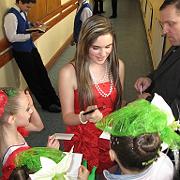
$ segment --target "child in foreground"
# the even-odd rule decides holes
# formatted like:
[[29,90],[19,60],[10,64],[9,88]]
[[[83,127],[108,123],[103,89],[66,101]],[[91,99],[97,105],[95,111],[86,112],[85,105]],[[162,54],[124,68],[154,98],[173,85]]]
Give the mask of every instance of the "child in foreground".
[[[110,157],[112,161],[116,161],[119,167],[119,173],[113,174],[106,170],[103,171],[104,177],[109,180],[115,179],[122,180],[155,180],[159,179],[168,180],[172,180],[174,176],[174,168],[173,164],[167,155],[161,152],[161,145],[163,141],[168,145],[170,149],[180,149],[180,136],[174,132],[173,126],[175,127],[179,126],[174,122],[170,124],[168,122],[168,118],[167,114],[155,106],[151,104],[145,100],[138,100],[125,107],[111,114],[96,124],[96,126],[102,130],[109,132],[111,135],[111,148],[109,152]],[[82,166],[79,171],[79,176],[84,178],[84,180],[87,179],[88,170]]]
[[[79,154],[73,153],[73,147],[69,153],[65,153],[60,150],[52,148],[44,147],[34,147],[22,152],[21,152],[16,156],[14,160],[16,168],[13,170],[10,176],[10,180],[26,180],[29,178],[32,180],[74,180],[72,179],[84,180],[83,178],[77,178],[78,174],[78,170],[80,166],[82,156]],[[95,179],[95,175],[96,167],[94,167],[90,175],[89,174],[88,180],[93,180]],[[87,165],[87,161],[82,161],[85,166]]]

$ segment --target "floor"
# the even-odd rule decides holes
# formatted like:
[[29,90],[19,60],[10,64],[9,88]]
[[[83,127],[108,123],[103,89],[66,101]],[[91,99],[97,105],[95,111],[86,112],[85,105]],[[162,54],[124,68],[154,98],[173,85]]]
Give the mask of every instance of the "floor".
[[[142,16],[141,14],[139,0],[118,0],[118,17],[111,20],[117,36],[118,48],[118,54],[120,59],[122,59],[125,65],[125,78],[124,99],[129,102],[136,99],[136,93],[133,86],[135,81],[138,77],[146,74],[151,71],[152,67],[152,62],[149,49],[147,42]],[[39,133],[33,133],[27,138],[27,142],[32,146],[45,146],[47,141],[48,135],[51,135],[56,132],[64,132],[65,128],[61,115],[62,114],[50,113],[42,110],[36,102],[37,108],[42,118],[45,128],[44,130]],[[57,92],[57,86],[58,72],[61,67],[66,63],[70,61],[73,57],[75,52],[75,46],[69,46],[59,58],[52,68],[49,72],[49,76]],[[107,17],[111,15],[111,0],[104,0],[104,9],[105,13],[103,15]]]

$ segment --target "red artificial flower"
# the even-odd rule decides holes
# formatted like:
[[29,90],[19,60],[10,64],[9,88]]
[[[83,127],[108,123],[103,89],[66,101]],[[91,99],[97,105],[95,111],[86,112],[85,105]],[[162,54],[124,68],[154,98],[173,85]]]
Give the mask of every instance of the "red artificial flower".
[[8,98],[6,94],[3,90],[0,90],[0,117],[3,115],[5,106],[7,104],[8,100]]

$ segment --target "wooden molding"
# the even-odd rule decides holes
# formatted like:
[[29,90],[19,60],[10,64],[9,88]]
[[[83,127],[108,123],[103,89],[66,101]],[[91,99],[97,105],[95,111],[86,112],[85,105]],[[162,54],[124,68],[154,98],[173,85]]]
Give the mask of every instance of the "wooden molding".
[[6,38],[4,38],[0,40],[0,52],[4,51],[5,50],[10,47],[10,44]]
[[10,61],[12,59],[13,59],[12,53],[11,50],[6,51],[8,52],[3,53],[0,57],[0,68]]

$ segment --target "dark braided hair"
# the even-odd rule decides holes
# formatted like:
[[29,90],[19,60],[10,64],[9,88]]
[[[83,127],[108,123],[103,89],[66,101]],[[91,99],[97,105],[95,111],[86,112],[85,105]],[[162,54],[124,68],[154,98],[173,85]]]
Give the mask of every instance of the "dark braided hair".
[[157,158],[160,147],[161,142],[158,134],[143,134],[145,135],[141,135],[138,137],[129,137],[125,136],[121,137],[111,136],[111,147],[115,152],[120,162],[125,168],[133,170],[141,170],[145,169],[151,165]]

